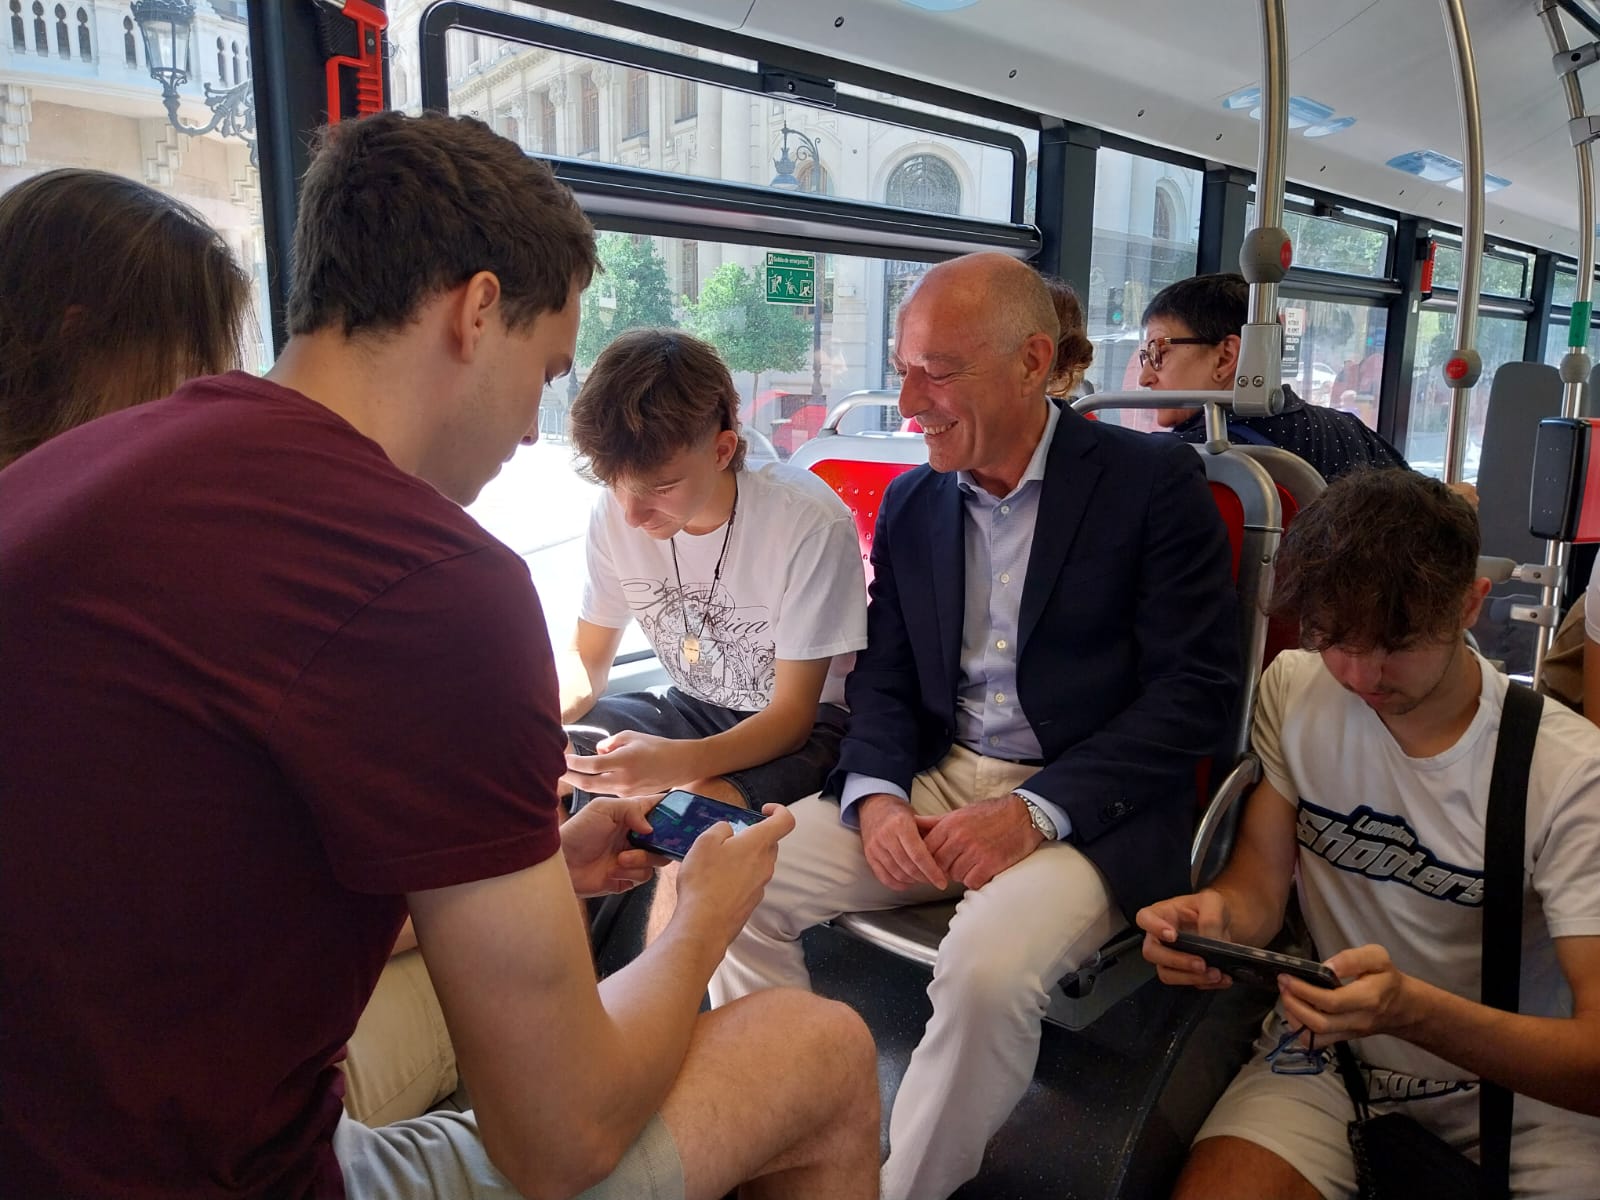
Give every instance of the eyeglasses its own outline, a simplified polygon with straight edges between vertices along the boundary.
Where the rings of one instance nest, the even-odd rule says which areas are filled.
[[[1323,1073],[1328,1050],[1317,1050],[1314,1046],[1314,1035],[1304,1029],[1291,1027],[1282,1036],[1274,1049],[1265,1056],[1272,1073],[1288,1075],[1310,1075]],[[1311,1043],[1309,1047],[1300,1046],[1298,1040],[1302,1034],[1306,1034]]]
[[[1148,367],[1158,371],[1162,368],[1166,347],[1176,345],[1214,345],[1218,343],[1199,337],[1155,337],[1146,342],[1145,346],[1138,351],[1138,358],[1141,367]]]

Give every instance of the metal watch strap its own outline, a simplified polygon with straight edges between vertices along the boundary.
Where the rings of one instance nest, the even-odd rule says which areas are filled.
[[[1014,792],[1024,804],[1033,825],[1047,841],[1058,840],[1059,832],[1050,816],[1038,805],[1029,798]]]

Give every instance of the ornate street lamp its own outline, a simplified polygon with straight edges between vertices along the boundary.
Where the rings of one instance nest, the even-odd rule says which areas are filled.
[[[776,173],[770,185],[781,190],[801,191],[801,184],[795,172],[799,163],[809,159],[811,166],[810,174],[811,190],[814,194],[822,194],[823,174],[817,142],[804,133],[784,124],[781,129],[783,140],[779,156],[773,161]],[[821,366],[822,302],[825,285],[825,257],[818,254],[817,292],[813,305],[813,384],[812,397],[814,401],[822,401]],[[799,142],[793,157],[790,152],[789,139],[791,135]]]
[[[200,136],[217,130],[224,136],[238,137],[249,145],[252,166],[258,166],[252,81],[248,79],[228,88],[217,88],[206,82],[203,96],[213,115],[205,126],[188,126],[179,115],[179,89],[190,79],[192,34],[195,12],[192,0],[132,0],[131,11],[143,38],[150,74],[162,87],[163,102],[172,126],[187,135]]]

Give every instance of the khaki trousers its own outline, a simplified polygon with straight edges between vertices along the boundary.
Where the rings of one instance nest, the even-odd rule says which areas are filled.
[[[420,952],[414,949],[391,956],[348,1044],[343,1068],[346,1079],[345,1110],[350,1117],[370,1127],[421,1115],[456,1090],[458,1081],[455,1057],[440,1006]]]
[[[978,1173],[986,1144],[1026,1090],[1036,1063],[1050,987],[1126,925],[1101,874],[1077,848],[1066,842],[1048,843],[977,890],[940,892],[930,886],[898,893],[876,879],[866,861],[858,832],[841,824],[838,804],[813,796],[790,806],[798,827],[780,843],[775,876],[745,928],[731,945],[711,984],[712,1004],[719,1005],[766,987],[811,986],[799,938],[804,929],[848,911],[877,910],[961,894],[928,989],[934,1012],[905,1072],[890,1119],[891,1152],[883,1173],[883,1200],[939,1200]],[[1035,773],[1035,768],[983,757],[959,747],[913,781],[911,803],[915,813],[933,815],[1008,793]]]

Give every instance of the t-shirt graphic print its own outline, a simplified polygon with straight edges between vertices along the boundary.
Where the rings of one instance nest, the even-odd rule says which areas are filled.
[[[681,533],[662,541],[628,525],[621,508],[609,491],[600,494],[592,511],[586,546],[587,574],[580,617],[594,624],[618,630],[637,620],[676,687],[703,701],[745,713],[763,710],[771,703],[778,661],[833,660],[819,700],[842,705],[845,676],[866,639],[866,594],[860,548],[851,514],[827,484],[809,472],[783,463],[740,471],[737,512],[731,529],[725,524],[704,534]]]

